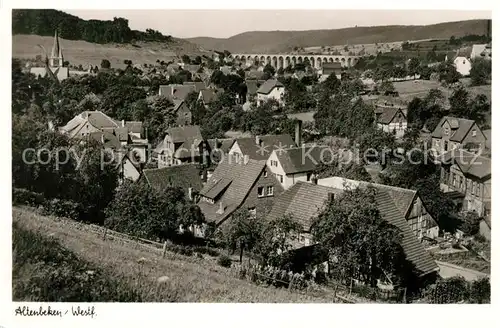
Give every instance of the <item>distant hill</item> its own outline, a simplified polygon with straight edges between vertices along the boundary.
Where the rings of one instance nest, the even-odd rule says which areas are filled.
[[[108,59],[113,67],[118,68],[123,68],[126,66],[123,62],[125,59],[130,60],[135,64],[154,64],[158,60],[167,62],[179,58],[184,54],[193,55],[209,55],[209,53],[200,51],[198,46],[180,39],[173,39],[173,41],[168,43],[156,42],[137,42],[133,44],[119,44],[115,43],[101,44],[82,41],[68,40],[60,38],[60,43],[63,49],[64,59],[70,62],[71,65],[81,65],[85,67],[89,64],[96,65],[100,65],[102,59]],[[23,59],[34,59],[38,54],[43,56],[42,51],[38,45],[41,45],[50,53],[53,43],[53,36],[26,35],[14,35],[12,39],[12,57]]]
[[[295,47],[330,46],[348,44],[366,44],[413,40],[450,38],[451,36],[460,37],[471,34],[484,35],[488,33],[488,20],[469,20],[419,26],[406,26],[400,25],[386,26],[356,27],[340,29],[324,30],[292,31],[257,31],[241,33],[226,39],[205,37],[188,38],[188,41],[199,45],[205,49],[216,50],[227,50],[231,52],[285,52],[290,51]]]

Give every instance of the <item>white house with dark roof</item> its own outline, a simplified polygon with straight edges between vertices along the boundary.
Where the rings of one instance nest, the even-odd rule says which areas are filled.
[[[434,130],[431,135],[432,139],[432,149],[436,151],[439,155],[453,149],[462,148],[472,150],[485,149],[487,138],[476,123],[475,121],[466,119],[447,116],[443,117]]]
[[[393,107],[377,107],[375,111],[376,117],[376,121],[377,127],[385,132],[394,134],[396,138],[402,138],[407,130],[407,120],[406,116],[401,108]]]
[[[258,88],[257,93],[257,104],[260,105],[268,100],[273,99],[277,101],[282,105],[284,101],[285,87],[282,83],[275,79],[269,79]]]
[[[207,149],[206,144],[201,134],[200,126],[189,125],[191,126],[171,127],[166,131],[166,135],[160,144],[155,148],[154,152],[158,161],[158,168],[169,166],[202,161]]]
[[[308,182],[312,182],[315,177],[314,172],[321,163],[330,162],[330,158],[334,156],[332,149],[327,146],[316,146],[306,147],[304,146],[285,149],[274,149],[267,161],[267,164],[271,171],[277,178],[285,190],[289,189],[299,181]]]
[[[275,149],[286,149],[297,146],[291,136],[287,134],[282,135],[267,135],[236,139],[229,150],[229,154],[238,158],[242,158],[246,157],[257,160],[267,160],[271,154]]]

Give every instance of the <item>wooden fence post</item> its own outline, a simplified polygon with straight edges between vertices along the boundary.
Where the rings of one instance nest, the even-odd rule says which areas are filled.
[[[162,259],[163,258],[165,258],[167,249],[167,243],[165,240],[163,247]]]

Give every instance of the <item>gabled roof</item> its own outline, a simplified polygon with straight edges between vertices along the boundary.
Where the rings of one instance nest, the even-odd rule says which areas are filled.
[[[244,201],[265,167],[265,161],[252,160],[236,162],[234,158],[225,157],[218,165],[210,178],[200,192],[200,195],[213,199],[216,198],[215,203],[211,204],[203,200],[198,203],[198,205],[208,221],[216,222],[217,224],[221,223],[239,207]],[[223,213],[217,213],[222,203]]]
[[[172,109],[172,112],[175,113],[177,112],[184,102],[184,100],[178,99],[173,99],[172,101],[174,105]]]
[[[160,191],[162,191],[168,187],[181,187],[186,194],[189,188],[193,188],[196,192],[202,190],[202,183],[200,174],[200,170],[196,164],[184,164],[155,169],[147,169],[143,170],[144,175],[150,186]]]
[[[264,76],[266,74],[262,71],[252,70],[250,71],[246,71],[245,74],[245,78],[248,79],[261,80]]]
[[[207,88],[204,82],[184,82],[183,85],[190,86],[194,86],[195,88],[195,92],[197,92],[197,93]]]
[[[115,129],[114,128],[114,133],[117,137],[119,141],[127,141],[128,139],[128,128],[124,127],[120,127]]]
[[[170,85],[161,85],[159,88],[159,94],[167,97],[172,100],[173,99],[179,99],[184,100],[186,99],[188,94],[195,91],[196,90],[195,85],[188,85],[172,84]]]
[[[267,135],[258,137],[261,142],[259,146],[257,143],[256,137],[244,138],[240,138],[235,140],[243,154],[244,155],[248,155],[249,159],[261,160],[265,160],[269,157],[273,150],[278,149],[283,149],[288,148],[295,147],[295,144],[291,136],[287,134],[281,135]]]
[[[393,120],[395,116],[399,113],[405,118],[406,118],[402,110],[398,108],[394,107],[383,107],[383,108],[377,121],[378,123],[385,124],[390,124]]]
[[[113,134],[108,132],[104,132],[98,131],[97,132],[93,132],[89,134],[90,138],[91,138],[97,141],[102,144],[105,148],[109,148],[117,150],[118,149],[122,148],[122,146],[118,138]]]
[[[156,147],[155,152],[159,154],[163,153],[167,149],[165,146],[165,140],[169,135],[173,143],[178,145],[176,148],[175,153],[173,154],[175,158],[188,158],[192,156],[200,156],[199,147],[200,143],[203,142],[203,139],[199,126],[183,126],[181,127],[172,127],[167,130],[167,135],[161,143]]]
[[[270,79],[265,82],[265,83],[261,85],[257,91],[257,93],[264,94],[269,94],[274,88],[279,87],[284,87],[284,85],[279,81],[275,79]]]
[[[472,47],[464,47],[459,49],[456,57],[461,57],[470,58],[471,56],[472,51]]]
[[[301,181],[299,181],[282,194],[277,197],[273,206],[267,218],[270,220],[276,219],[289,214],[293,215],[294,219],[301,225],[304,231],[309,232],[314,219],[318,215],[325,209],[325,203],[329,198],[330,193],[337,195],[341,194],[343,191],[333,188],[308,183]]]
[[[470,175],[475,177],[479,179],[483,179],[491,176],[491,161],[489,158],[475,154],[460,148],[457,148],[444,153],[438,157],[442,164],[447,165],[456,164],[465,175]]]
[[[219,149],[224,153],[228,153],[235,140],[236,139],[228,138],[224,138],[222,139],[208,139],[207,141],[209,145],[211,150]]]
[[[421,276],[439,269],[430,255],[425,250],[415,235],[411,230],[406,220],[405,216],[400,209],[404,202],[395,198],[398,190],[380,187],[384,185],[371,184],[376,188],[377,192],[376,200],[378,208],[383,219],[400,229],[403,235],[402,246],[408,260],[414,264]],[[277,216],[288,213],[292,214],[300,222],[308,224],[310,230],[310,223],[317,213],[316,207],[328,198],[328,193],[342,193],[345,187],[336,188],[319,185],[310,184],[303,182],[299,182],[289,189],[276,200],[271,213]],[[370,185],[368,183],[361,185],[361,187]],[[286,201],[289,197],[292,201]],[[355,182],[354,180],[344,180]],[[284,212],[283,207],[287,209]],[[291,205],[286,205],[287,202]]]
[[[213,89],[205,89],[200,91],[201,98],[204,104],[208,105],[217,99],[217,91]]]
[[[141,134],[142,133],[143,123],[139,121],[126,121],[125,123],[125,127],[127,127],[129,132],[133,133],[137,133]]]
[[[171,136],[172,142],[176,143],[185,142],[192,139],[197,139],[201,140],[203,139],[201,133],[200,127],[197,125],[189,125],[191,126],[173,127],[167,129],[167,134]]]
[[[315,146],[311,147],[295,147],[282,150],[280,149],[274,150],[283,169],[286,174],[292,174],[312,171],[322,162],[322,156],[326,161],[326,157],[332,155],[332,151],[326,146]]]
[[[442,138],[444,132],[443,129],[443,124],[447,121],[450,125],[452,130],[450,132],[450,141],[462,142],[467,135],[470,130],[475,123],[475,121],[467,119],[451,117],[452,116],[444,116],[441,120],[433,132],[431,136],[435,138]],[[479,128],[478,129],[482,134],[483,132]]]
[[[86,111],[80,114],[82,118],[87,120],[90,124],[99,129],[104,128],[114,128],[119,127],[119,124],[115,123],[117,122],[111,118],[107,115],[100,111]]]

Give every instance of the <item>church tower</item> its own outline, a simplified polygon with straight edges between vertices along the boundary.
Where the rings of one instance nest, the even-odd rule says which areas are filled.
[[[64,60],[61,46],[60,46],[57,29],[56,29],[54,38],[54,42],[51,54],[50,61],[50,66],[53,67],[63,67],[64,63]]]

